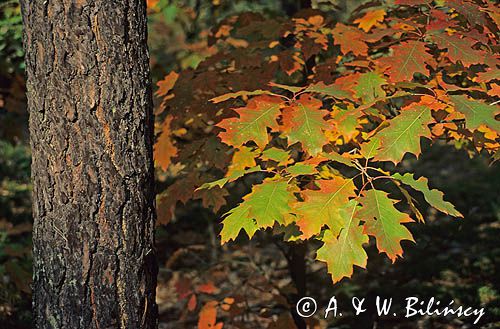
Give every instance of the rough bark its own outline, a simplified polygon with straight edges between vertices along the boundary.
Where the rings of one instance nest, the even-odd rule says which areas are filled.
[[[33,240],[34,271],[33,294],[34,315],[37,328],[156,328],[155,284],[157,271],[154,248],[154,203],[152,149],[152,107],[147,45],[145,0],[23,0],[22,5],[25,34],[28,103],[32,154],[33,204],[34,225]]]

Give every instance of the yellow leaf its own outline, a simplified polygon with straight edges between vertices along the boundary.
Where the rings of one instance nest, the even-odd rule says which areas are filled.
[[[372,11],[371,11],[367,13],[362,17],[355,20],[354,23],[358,24],[358,27],[362,29],[366,32],[370,31],[370,29],[378,23],[383,21],[386,14],[385,10],[381,9],[378,10]]]
[[[228,170],[227,176],[229,176],[235,172],[240,171],[252,167],[256,165],[255,158],[258,154],[258,152],[250,148],[245,146],[241,146],[240,148],[236,150],[233,156],[232,163]]]

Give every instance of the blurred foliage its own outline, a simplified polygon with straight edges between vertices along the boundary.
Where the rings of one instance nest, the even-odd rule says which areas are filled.
[[[16,0],[0,0],[0,139],[4,139],[12,141],[26,140],[27,134],[27,123],[26,102],[24,92],[24,53],[22,45],[22,20],[19,2]]]
[[[16,72],[18,73],[22,73],[24,69],[24,53],[22,45],[22,20],[20,12],[20,6],[17,0],[2,0],[0,3],[0,73],[6,73],[11,74]]]
[[[28,146],[20,144],[16,145],[0,140],[0,276],[0,322],[9,323],[8,318],[15,317],[21,322],[29,323],[30,317],[30,298],[31,266],[32,261],[31,256],[31,215],[30,156]]]
[[[190,68],[196,68],[199,63],[216,52],[208,39],[211,30],[224,20],[232,16],[236,16],[246,12],[259,13],[267,17],[292,15],[302,9],[310,6],[333,13],[340,6],[353,10],[354,6],[365,1],[356,0],[350,1],[326,0],[305,1],[297,0],[283,0],[279,1],[257,0],[252,1],[244,0],[148,0],[148,7],[149,33],[148,40],[151,57],[151,64],[154,83],[163,78],[167,72]]]
[[[259,0],[260,1],[218,1],[182,0],[148,0],[149,17],[149,46],[153,61],[153,67],[160,64],[165,69],[177,69],[194,68],[204,59],[213,53],[207,43],[208,30],[226,17],[248,11],[267,12],[280,11],[280,2]]]

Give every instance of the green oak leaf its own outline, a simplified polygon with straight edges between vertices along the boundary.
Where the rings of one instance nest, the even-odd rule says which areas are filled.
[[[286,165],[289,161],[289,152],[288,152],[284,150],[273,147],[268,149],[267,149],[262,152],[262,159],[265,160],[271,160],[277,162],[281,165]]]
[[[256,185],[252,188],[252,192],[244,197],[244,204],[248,205],[250,210],[249,215],[256,220],[258,228],[264,228],[273,226],[275,221],[280,224],[285,224],[284,215],[290,211],[290,204],[295,198],[290,190],[286,181],[269,180],[269,179],[260,184]]]
[[[485,125],[499,133],[500,133],[500,122],[495,119],[496,114],[500,113],[500,106],[496,105],[491,105],[475,100],[470,99],[463,95],[449,95],[451,101],[455,104],[456,110],[464,114],[466,120],[465,124],[467,128],[472,130],[476,129],[481,125]]]
[[[353,268],[355,265],[366,269],[368,255],[362,246],[369,241],[368,235],[363,232],[363,227],[359,225],[359,219],[355,217],[358,206],[358,201],[351,200],[344,206],[340,209],[339,213],[340,217],[344,219],[344,225],[338,237],[330,230],[325,230],[321,240],[325,243],[317,252],[316,259],[327,263],[328,272],[331,276],[334,283],[339,281],[345,277],[351,277],[353,273]]]
[[[339,213],[339,209],[349,201],[349,198],[355,195],[354,191],[355,187],[352,179],[346,179],[336,175],[333,179],[327,180],[321,180],[318,182],[319,190],[306,190],[302,192],[303,202],[297,202],[292,204],[292,208],[298,219],[296,223],[303,233],[303,238],[308,238],[320,233],[323,226],[327,225],[334,234],[338,234],[343,226],[344,222]]]
[[[329,112],[325,110],[321,110],[322,103],[320,100],[313,98],[304,93],[299,100],[291,106],[284,109],[283,114],[283,124],[285,132],[284,136],[286,136],[291,144],[301,142],[303,149],[313,156],[321,152],[324,145],[328,143],[328,139],[323,131],[333,128],[324,118]]]
[[[253,91],[240,91],[232,93],[229,93],[212,98],[212,99],[209,100],[214,103],[220,103],[230,99],[239,97],[244,96],[253,96],[264,95],[268,95],[273,94],[269,91],[265,90],[255,90]]]
[[[238,206],[232,209],[224,215],[226,216],[222,222],[223,226],[220,234],[221,236],[221,245],[231,240],[235,240],[238,235],[242,229],[246,232],[249,238],[252,238],[258,228],[254,220],[249,216],[250,206],[242,203]]]
[[[359,200],[363,207],[357,212],[356,216],[365,221],[364,228],[364,232],[370,235],[375,236],[378,250],[386,253],[389,258],[394,262],[398,256],[402,256],[403,252],[400,243],[401,240],[407,240],[414,241],[412,236],[406,227],[401,224],[405,223],[414,222],[407,214],[401,212],[394,207],[395,200],[390,199],[386,192],[372,189],[364,192],[363,196]]]
[[[261,184],[254,186],[251,193],[247,194],[239,205],[235,208],[226,213],[223,222],[223,228],[221,232],[221,242],[224,243],[230,240],[235,240],[242,228],[248,235],[250,239],[258,229],[274,226],[274,222],[281,224],[286,224],[285,217],[290,211],[290,202],[295,199],[286,181],[282,181],[267,179]]]
[[[444,201],[443,197],[444,195],[442,192],[436,189],[430,189],[428,185],[428,181],[426,177],[422,177],[415,179],[413,174],[407,173],[403,175],[396,173],[391,176],[418,191],[423,193],[425,200],[433,207],[442,212],[450,215],[456,217],[463,217],[463,215],[455,209],[455,207],[450,202]]]
[[[341,89],[336,85],[335,84],[327,85],[326,86],[323,82],[319,82],[317,83],[309,86],[305,91],[307,92],[318,93],[322,95],[340,99],[347,99],[351,97],[351,95],[347,92]]]
[[[420,141],[421,136],[431,138],[431,133],[428,126],[433,120],[429,107],[419,105],[403,108],[401,112],[398,116],[391,120],[389,126],[376,134],[368,144],[364,146],[363,153],[373,154],[376,161],[391,161],[398,164],[406,153],[411,153],[418,157],[421,152]],[[373,148],[378,142],[379,144],[375,152],[373,152]]]
[[[217,186],[221,188],[227,183],[230,182],[237,180],[237,179],[242,177],[247,174],[256,172],[261,170],[260,166],[256,166],[246,169],[242,169],[232,170],[229,174],[229,175],[221,179],[211,182],[206,183],[204,184],[195,190],[205,189],[209,189],[213,188]]]
[[[354,88],[357,97],[361,99],[365,103],[371,102],[386,95],[385,91],[382,89],[382,85],[388,84],[387,81],[379,74],[375,72],[366,72],[368,73],[361,74],[358,79],[357,84]]]
[[[295,163],[295,164],[286,168],[286,171],[293,176],[305,175],[309,175],[316,174],[317,172],[315,165],[302,163]]]

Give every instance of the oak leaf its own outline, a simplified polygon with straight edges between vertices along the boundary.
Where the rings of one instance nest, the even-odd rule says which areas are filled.
[[[406,227],[401,224],[405,223],[414,222],[407,214],[401,212],[394,207],[395,201],[389,198],[386,192],[378,190],[369,190],[364,192],[363,196],[359,200],[363,207],[357,212],[356,216],[365,221],[364,228],[364,232],[375,237],[378,250],[385,253],[394,263],[398,256],[402,256],[403,251],[399,241],[406,240],[414,241],[413,237]]]
[[[245,146],[241,146],[240,148],[236,150],[233,156],[231,164],[228,169],[226,176],[231,176],[235,172],[241,171],[246,169],[252,167],[256,166],[255,158],[258,154],[257,151]]]
[[[498,70],[499,69],[491,69],[485,72],[481,72],[477,73],[477,79],[474,81],[483,82],[489,82],[493,80],[500,80],[500,74]]]
[[[255,220],[258,227],[261,228],[272,227],[275,221],[280,224],[284,224],[284,214],[290,211],[289,205],[295,198],[290,190],[286,181],[269,180],[269,178],[262,183],[254,186],[251,193],[246,195],[243,203],[250,207],[249,215]]]
[[[362,31],[357,28],[351,26],[347,26],[339,22],[332,31],[332,35],[334,36],[334,44],[340,45],[341,52],[345,55],[351,52],[357,56],[366,56],[368,53],[368,46],[363,40],[365,35]]]
[[[443,197],[444,195],[442,192],[436,189],[430,189],[428,185],[428,181],[426,177],[422,177],[415,179],[413,174],[407,173],[403,175],[396,173],[391,175],[396,179],[418,191],[423,193],[425,199],[431,206],[444,213],[457,217],[463,217],[461,213],[456,210],[454,206],[450,202],[444,201]]]
[[[167,169],[171,163],[171,159],[177,155],[177,149],[172,141],[170,124],[174,117],[169,114],[164,121],[161,128],[162,132],[154,146],[154,157],[157,163],[163,170],[167,170]]]
[[[214,294],[218,292],[219,289],[210,281],[207,282],[196,287],[196,291],[200,293],[210,294]]]
[[[494,118],[496,114],[500,113],[500,106],[496,105],[490,105],[476,100],[470,99],[463,95],[449,95],[450,99],[455,105],[456,110],[464,114],[466,119],[466,128],[473,130],[479,128],[480,125],[484,125],[500,133],[500,122]]]
[[[165,96],[171,91],[175,84],[179,76],[179,74],[174,71],[171,71],[164,79],[157,82],[158,90],[156,91],[156,95],[161,96]]]
[[[431,133],[428,126],[433,120],[430,110],[427,106],[418,105],[414,105],[409,107],[403,108],[400,114],[391,120],[388,127],[382,130],[373,137],[371,143],[378,144],[374,153],[375,160],[380,161],[391,161],[398,164],[406,153],[411,153],[418,157],[421,152],[420,141],[421,137],[431,138]]]
[[[193,311],[195,310],[197,303],[197,299],[195,294],[192,294],[188,301],[187,306],[188,310],[192,312]]]
[[[267,179],[261,184],[255,185],[250,193],[243,198],[243,202],[226,214],[227,216],[223,221],[223,228],[221,232],[221,244],[233,239],[234,240],[242,229],[246,232],[250,239],[256,231],[261,228],[265,228],[273,226],[275,222],[285,225],[285,214],[289,212],[290,208],[289,204],[295,199],[286,181],[271,180]]]
[[[257,166],[242,170],[233,170],[230,174],[225,177],[212,182],[205,183],[195,190],[207,189],[211,189],[217,186],[221,188],[228,182],[232,182],[248,174],[256,172],[261,170],[260,166]]]
[[[262,154],[261,158],[264,160],[270,160],[274,161],[278,163],[278,165],[285,165],[289,163],[290,161],[290,157],[289,152],[288,152],[284,150],[272,147],[263,151]]]
[[[214,213],[217,213],[220,209],[220,208],[226,204],[225,197],[229,195],[228,191],[224,188],[217,187],[210,189],[203,189],[195,191],[194,196],[193,194],[193,199],[202,199],[202,206],[206,208],[213,208]]]
[[[447,49],[448,58],[454,63],[460,61],[463,65],[467,67],[473,64],[482,63],[484,62],[487,54],[485,51],[472,49],[472,47],[476,42],[473,40],[465,38],[461,38],[457,35],[448,35],[445,33],[435,33],[431,35],[431,39],[436,43],[439,48],[443,49]]]
[[[313,98],[306,94],[303,94],[298,101],[287,107],[283,111],[283,127],[285,135],[288,139],[290,144],[294,144],[300,142],[304,150],[314,156],[321,152],[323,145],[327,144],[328,140],[323,131],[331,129],[332,125],[323,118],[330,113],[325,110],[321,110],[322,103],[320,100]]]
[[[249,238],[252,238],[255,233],[258,229],[258,227],[254,220],[249,215],[250,210],[250,206],[244,203],[242,203],[225,214],[226,217],[222,220],[223,227],[220,233],[221,239],[221,245],[231,240],[235,240],[239,234],[242,229],[246,232]]]
[[[383,21],[386,14],[385,10],[381,9],[377,10],[375,10],[367,12],[364,16],[355,20],[354,19],[354,23],[358,24],[359,28],[363,29],[366,32],[370,31],[371,28],[377,24]]]
[[[218,302],[214,301],[208,301],[202,308],[199,314],[198,329],[223,329],[223,322],[216,323],[217,313],[217,308]]]
[[[339,134],[344,137],[345,141],[349,141],[356,137],[359,133],[362,127],[358,121],[360,116],[360,112],[354,112],[348,109],[349,110],[340,110],[333,116],[335,126]]]
[[[337,85],[336,84],[326,85],[322,82],[318,82],[318,83],[310,85],[304,90],[305,92],[318,93],[322,95],[331,97],[339,99],[348,99],[352,96],[349,92],[342,89]]]
[[[271,92],[264,90],[256,90],[252,91],[239,91],[237,92],[224,94],[210,99],[210,101],[217,104],[228,100],[234,98],[246,96],[246,97],[250,96],[267,95],[271,94]]]
[[[425,43],[418,41],[409,41],[407,42],[403,42],[391,48],[393,51],[393,55],[388,57],[384,57],[378,60],[379,65],[390,68],[386,72],[388,75],[389,82],[411,81],[415,72],[423,73],[427,75],[428,71],[426,67],[426,63],[430,63],[433,59],[432,55],[426,52]]]
[[[484,9],[474,3],[464,0],[446,0],[446,6],[455,9],[456,11],[464,16],[471,26],[477,25],[484,26],[488,23],[486,19],[485,13],[483,11]]]
[[[296,223],[303,234],[302,238],[309,238],[319,233],[324,225],[328,226],[333,234],[337,235],[344,225],[344,221],[338,210],[349,201],[349,197],[354,196],[354,191],[355,187],[352,179],[347,179],[337,176],[330,180],[321,180],[318,182],[319,190],[306,190],[302,192],[303,202],[297,202],[292,204],[293,212],[297,215],[298,219]]]
[[[345,222],[338,238],[331,230],[325,230],[321,240],[325,243],[317,252],[316,259],[327,263],[328,272],[331,276],[334,283],[339,281],[345,277],[351,277],[353,273],[353,267],[358,266],[364,268],[366,267],[368,257],[363,247],[369,240],[368,236],[363,231],[363,227],[359,225],[359,220],[355,216],[358,205],[357,201],[352,200],[339,210],[340,216]]]
[[[399,5],[418,6],[428,4],[432,2],[434,0],[395,0],[395,3]]]
[[[329,152],[321,153],[318,158],[322,160],[320,161],[327,160],[331,160],[345,165],[351,167],[355,168],[356,167],[352,160],[344,155],[331,151],[333,152]]]
[[[223,142],[234,147],[239,147],[249,141],[254,141],[261,150],[267,145],[269,138],[266,128],[277,128],[278,125],[276,120],[280,114],[280,110],[282,102],[280,98],[264,95],[252,98],[248,103],[246,107],[239,108],[234,110],[239,116],[239,118],[230,118],[222,120],[217,126],[225,130],[218,135]]]
[[[294,165],[290,166],[287,167],[286,170],[290,175],[295,177],[301,175],[309,175],[316,174],[317,172],[315,165],[304,163],[295,163]]]
[[[379,73],[373,72],[368,72],[362,74],[357,78],[356,85],[353,89],[354,89],[358,98],[362,98],[363,102],[368,103],[385,96],[386,94],[382,87],[384,85],[388,83]]]

